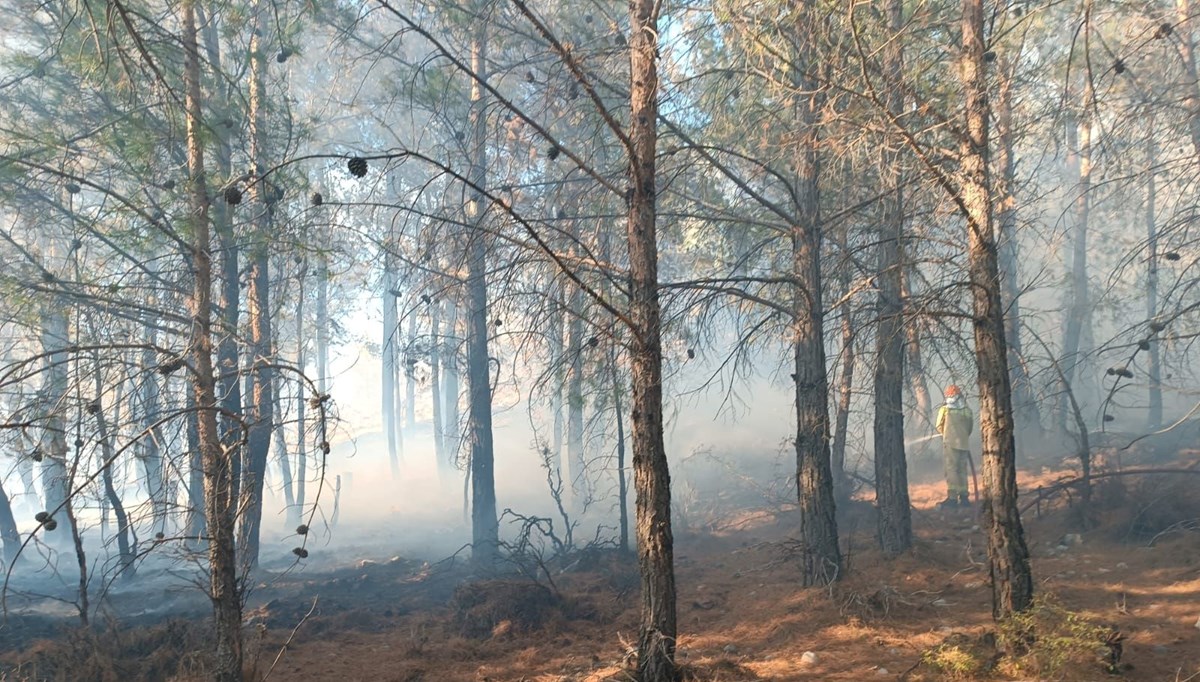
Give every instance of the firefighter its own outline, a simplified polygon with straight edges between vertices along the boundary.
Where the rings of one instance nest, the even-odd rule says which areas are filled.
[[[960,388],[956,385],[949,385],[945,390],[945,403],[939,409],[936,421],[936,428],[943,438],[944,469],[947,486],[947,498],[939,505],[943,508],[970,506],[968,490],[969,437],[973,430],[974,418],[971,410],[967,407]]]

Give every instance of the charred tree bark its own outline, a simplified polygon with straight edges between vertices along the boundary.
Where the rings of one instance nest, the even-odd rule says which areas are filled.
[[[988,542],[989,569],[992,583],[993,617],[1000,618],[1028,608],[1032,600],[1033,586],[1030,563],[1017,503],[1014,427],[1003,314],[1000,296],[1001,286],[993,228],[988,163],[988,129],[989,109],[986,86],[983,0],[963,0],[961,77],[966,97],[966,137],[962,140],[960,201],[967,221],[969,277],[972,293],[974,338],[978,373],[984,487],[983,516]]]
[[[1022,352],[1021,332],[1019,267],[1017,227],[1016,166],[1012,103],[1013,67],[1005,58],[1000,63],[996,115],[998,140],[996,161],[998,178],[997,187],[998,194],[997,201],[998,252],[1002,287],[1002,302],[1005,307],[1005,329],[1011,375],[1016,425],[1020,431],[1028,430],[1038,434],[1041,430],[1041,416]]]
[[[794,325],[794,378],[797,415],[796,455],[801,539],[803,543],[802,583],[806,586],[826,584],[840,578],[841,558],[838,542],[829,439],[830,431],[823,325],[821,258],[822,232],[819,208],[819,184],[820,160],[818,122],[824,99],[821,85],[812,73],[816,66],[816,57],[809,35],[816,28],[814,0],[793,0],[792,10],[794,14],[797,57],[794,78],[793,112],[798,142],[794,152],[795,180],[794,197],[796,214],[791,236],[793,275],[796,282],[793,303]]]
[[[630,273],[630,286],[632,405],[632,449],[636,498],[636,529],[642,588],[642,604],[637,663],[638,677],[641,682],[670,682],[676,678],[675,654],[677,631],[676,597],[671,520],[670,474],[664,445],[663,422],[661,321],[658,285],[658,258],[656,220],[656,166],[658,98],[658,2],[654,0],[630,0],[631,26],[629,37],[631,92],[629,192],[627,233]]]
[[[482,566],[493,566],[498,558],[498,524],[494,478],[494,456],[492,436],[492,401],[491,374],[488,345],[489,339],[488,296],[486,276],[488,243],[482,199],[480,195],[487,183],[487,104],[480,80],[487,81],[487,23],[479,20],[472,36],[471,49],[471,67],[478,80],[473,80],[470,99],[471,152],[468,215],[473,222],[473,231],[468,235],[467,319],[469,406],[472,544],[473,561]]]
[[[904,348],[901,245],[904,238],[904,210],[899,153],[885,145],[881,157],[881,169],[886,194],[882,202],[882,227],[879,241],[876,358],[874,381],[874,408],[875,485],[877,512],[877,538],[885,555],[894,557],[912,546],[912,527],[904,436],[903,388],[904,372]],[[903,73],[903,56],[900,33],[903,29],[903,5],[901,0],[889,0],[887,9],[889,29],[894,34],[884,51],[884,71],[893,82],[901,82]],[[894,115],[900,115],[904,105],[904,96],[899,88],[890,88],[887,105]]]
[[[242,678],[241,602],[236,566],[230,458],[222,446],[216,418],[217,403],[212,354],[212,261],[210,241],[209,205],[202,137],[206,128],[201,110],[200,63],[195,16],[195,0],[182,0],[186,132],[191,236],[193,240],[190,257],[194,289],[189,301],[189,313],[192,321],[189,347],[192,387],[196,403],[198,439],[205,473],[205,509],[209,531],[209,595],[213,606],[216,649],[211,675],[214,682],[239,682]]]

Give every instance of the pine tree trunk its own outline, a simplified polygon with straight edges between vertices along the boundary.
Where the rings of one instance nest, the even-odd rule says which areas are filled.
[[[831,448],[831,467],[835,492],[835,502],[848,501],[850,493],[850,483],[846,470],[846,455],[849,415],[853,397],[854,375],[856,361],[854,311],[852,304],[847,302],[841,321],[841,366],[838,377],[838,396]],[[848,292],[850,285],[849,272],[847,268],[842,278],[843,292]]]
[[[296,444],[298,473],[294,478],[290,471],[285,470],[285,499],[289,506],[289,525],[298,524],[304,514],[302,499],[297,505],[295,490],[303,498],[303,488],[307,465],[306,411],[308,403],[303,385],[298,383],[295,390],[296,412]],[[306,373],[306,322],[305,311],[307,262],[301,265],[298,280],[297,321],[297,347],[296,364],[302,374]],[[281,460],[285,465],[288,461],[287,452],[281,452]],[[278,423],[282,425],[282,405]],[[281,405],[281,400],[276,403]]]
[[[399,463],[397,445],[397,407],[395,403],[396,389],[398,345],[397,340],[398,328],[397,299],[395,293],[397,286],[397,278],[391,240],[385,246],[383,255],[384,269],[382,274],[380,298],[382,308],[381,371],[382,408],[381,425],[386,438],[389,462],[393,479],[399,477]]]
[[[1092,128],[1089,110],[1091,85],[1084,88],[1087,93],[1084,100],[1082,117],[1068,116],[1067,127],[1067,146],[1072,158],[1069,162],[1076,182],[1073,217],[1073,244],[1070,276],[1071,284],[1070,304],[1067,310],[1061,356],[1063,365],[1064,384],[1074,384],[1081,356],[1087,349],[1080,347],[1083,336],[1089,335],[1090,311],[1087,265],[1090,210],[1091,143]],[[1060,430],[1065,430],[1066,424],[1072,417],[1064,386],[1063,396],[1060,400],[1059,411]]]
[[[127,581],[134,577],[137,549],[134,545],[134,532],[131,526],[123,504],[114,484],[112,469],[116,461],[116,453],[102,406],[95,414],[98,441],[101,449],[102,465],[101,474],[105,498],[115,517],[119,561],[117,572],[122,580]],[[103,395],[102,379],[98,370],[101,366],[99,358],[95,357],[93,361],[97,370],[94,377],[94,384],[97,396]]]
[[[251,39],[250,94],[250,155],[254,170],[253,196],[257,201],[250,205],[257,211],[247,292],[250,337],[252,394],[251,407],[247,416],[249,427],[246,461],[243,468],[242,513],[242,539],[245,565],[252,568],[258,564],[262,516],[263,493],[273,425],[275,370],[274,340],[270,294],[270,249],[275,197],[265,177],[267,145],[267,117],[265,97],[265,55],[259,34],[263,33],[262,8],[256,7],[256,23],[258,27]]]
[[[1155,173],[1158,160],[1154,134],[1154,120],[1152,116],[1148,123],[1146,146],[1147,164],[1147,191],[1145,213],[1147,236],[1146,312],[1147,320],[1154,320],[1158,315],[1158,236],[1156,218],[1156,210],[1157,198]],[[1148,400],[1147,431],[1153,431],[1161,428],[1163,407],[1162,397],[1160,343],[1157,339],[1150,339],[1148,370],[1149,395]],[[1196,151],[1200,155],[1200,147]]]
[[[793,103],[797,142],[794,152],[796,217],[792,230],[793,275],[796,282],[793,304],[794,322],[794,378],[797,415],[796,455],[801,539],[803,543],[801,579],[804,586],[823,585],[838,579],[841,571],[831,465],[827,375],[823,328],[821,257],[822,237],[819,210],[819,144],[818,121],[824,102],[821,86],[812,74],[817,59],[808,35],[815,29],[815,0],[794,0],[792,6],[796,25],[797,61],[793,78]]]
[[[567,404],[567,452],[569,465],[573,507],[576,514],[581,514],[590,496],[584,442],[584,412],[583,375],[584,371],[583,350],[582,291],[576,286],[570,286],[567,314]],[[578,237],[575,219],[571,219],[571,235],[573,243]]]
[[[3,477],[0,477],[0,546],[3,550],[4,570],[10,569],[17,560],[21,545],[21,538],[16,523],[9,497],[3,488]]]
[[[1183,98],[1188,117],[1188,128],[1195,155],[1200,158],[1200,85],[1195,56],[1195,47],[1192,29],[1192,14],[1190,10],[1191,0],[1176,0],[1178,23],[1177,31],[1181,37],[1179,41],[1186,77],[1186,91]]]
[[[630,272],[630,315],[633,325],[631,342],[632,414],[632,448],[636,502],[636,531],[642,587],[642,605],[637,658],[638,679],[642,682],[674,682],[677,672],[674,660],[677,632],[676,595],[671,524],[670,477],[664,442],[663,421],[661,319],[658,285],[658,261],[656,219],[656,165],[658,98],[658,2],[654,0],[630,0],[631,24],[629,39],[631,90],[631,116],[628,136],[631,143],[629,205],[627,236]]]
[[[619,526],[619,537],[618,550],[623,554],[629,552],[629,526],[626,442],[623,397],[623,381],[617,362],[616,346],[617,340],[614,338],[609,350],[609,363],[611,375],[615,417],[617,468]]]
[[[159,408],[160,390],[158,383],[158,376],[154,373],[149,373],[142,382],[142,423],[144,428],[149,429],[149,434],[141,440],[143,451],[141,460],[145,471],[147,492],[150,498],[153,516],[153,527],[156,532],[165,532],[168,509],[168,502],[166,492],[166,480],[160,443],[164,442],[161,429],[154,425],[161,417]],[[158,340],[151,324],[144,326],[145,342],[149,345],[155,345]],[[143,350],[142,361],[144,367],[152,367],[155,363],[155,353],[151,350]],[[97,377],[97,390],[99,395],[101,388]]]
[[[1014,428],[1003,314],[1000,296],[1001,285],[994,238],[988,168],[988,106],[984,50],[984,16],[982,0],[963,0],[963,58],[960,62],[966,97],[966,131],[961,150],[962,181],[961,196],[967,219],[969,275],[972,293],[974,338],[978,372],[980,431],[982,441],[984,490],[983,521],[988,540],[989,569],[992,583],[993,617],[1000,618],[1028,608],[1032,599],[1033,586],[1029,558],[1017,504]]]
[[[286,512],[289,525],[299,522],[299,511],[296,505],[294,492],[295,488],[294,476],[291,470],[290,455],[282,426],[285,422],[285,412],[284,405],[285,397],[277,374],[274,389],[273,422],[281,426],[273,432],[273,456],[279,462]],[[299,435],[303,439],[303,421],[299,420]],[[303,403],[303,394],[298,402]]]
[[[405,417],[405,427],[411,433],[416,427],[415,410],[416,381],[414,370],[415,359],[412,352],[416,342],[417,328],[417,316],[415,311],[410,310],[408,315],[407,348],[404,357],[405,395],[404,407]]]
[[[449,313],[446,327],[447,333],[443,336],[445,340],[442,352],[443,374],[442,396],[444,403],[442,438],[447,457],[452,467],[457,463],[461,455],[460,402],[460,376],[459,351],[461,338],[459,334],[460,318],[460,307],[453,295],[447,302]]]
[[[564,426],[563,412],[565,375],[564,369],[566,360],[564,354],[564,307],[562,285],[550,284],[554,288],[555,294],[551,302],[553,309],[550,316],[549,347],[551,368],[551,403],[552,425],[551,450],[553,465],[560,474],[563,470],[562,456],[563,452]]]
[[[195,0],[182,0],[185,99],[191,235],[193,239],[190,260],[193,277],[193,292],[188,304],[192,322],[190,343],[191,379],[196,402],[198,439],[205,475],[205,509],[209,531],[209,594],[214,610],[215,655],[210,673],[214,682],[240,682],[242,678],[241,601],[237,577],[234,535],[234,512],[230,495],[232,487],[230,460],[223,450],[216,417],[217,404],[212,356],[212,265],[210,240],[209,205],[202,138],[206,129],[201,113],[200,64],[195,17]]]
[[[999,257],[1005,318],[1005,328],[1012,382],[1015,417],[1018,430],[1039,433],[1041,429],[1041,418],[1029,375],[1023,360],[1021,337],[1020,292],[1017,232],[1016,167],[1012,104],[1013,68],[1006,59],[1000,59],[999,82],[996,111],[998,141],[996,162],[998,173],[998,213],[997,217]]]
[[[231,499],[239,500],[242,475],[243,441],[244,436],[241,419],[243,412],[243,394],[239,371],[240,301],[241,291],[240,250],[238,238],[234,231],[232,209],[226,202],[218,200],[209,208],[220,251],[220,285],[218,305],[217,390],[220,400],[222,414],[218,418],[222,444],[230,453],[232,482]],[[215,144],[215,164],[218,177],[227,178],[232,177],[232,151],[228,140],[218,135]],[[197,537],[204,532],[203,511],[195,516],[199,524]],[[208,93],[210,97],[221,97],[223,92]],[[215,52],[216,47],[210,46],[210,55]]]
[[[905,302],[905,330],[906,342],[905,346],[908,386],[913,398],[913,414],[919,423],[919,430],[932,432],[934,428],[933,415],[933,404],[923,361],[921,324],[912,286],[915,275],[915,269],[906,256],[902,256],[905,266],[902,275],[902,297]]]
[[[186,417],[185,432],[188,450],[189,474],[188,492],[190,504],[187,520],[187,533],[190,547],[199,548],[205,540],[206,528],[205,475],[198,430],[198,411],[196,407],[194,392],[187,391],[186,404],[189,411]]]
[[[328,379],[329,319],[328,308],[329,286],[329,273],[327,259],[323,254],[318,261],[317,270],[316,312],[316,382],[318,391],[323,395],[328,391]]]
[[[488,295],[486,278],[488,241],[486,237],[484,207],[480,194],[487,187],[487,104],[482,86],[478,80],[472,82],[470,101],[471,149],[469,177],[473,187],[469,188],[468,218],[473,221],[473,228],[468,236],[467,321],[469,408],[472,544],[473,559],[479,566],[492,567],[498,559],[498,526],[494,472],[491,372],[488,346],[489,338]],[[471,66],[478,79],[487,80],[487,23],[479,21],[473,33],[471,44]]]
[[[43,311],[41,317],[42,332],[41,343],[45,357],[43,374],[45,378],[40,397],[46,410],[39,448],[42,457],[41,474],[46,511],[60,522],[61,531],[47,533],[45,540],[56,547],[69,548],[70,531],[61,514],[67,509],[71,484],[68,468],[68,447],[66,437],[66,423],[61,415],[69,385],[68,356],[63,350],[69,343],[69,329],[65,309],[58,304],[50,304]]]
[[[452,480],[453,464],[445,446],[443,418],[443,399],[441,393],[442,382],[441,375],[441,350],[443,341],[440,335],[440,313],[442,305],[441,300],[436,300],[431,303],[431,313],[430,376],[432,399],[432,428],[437,469],[443,484],[447,484]]]
[[[904,237],[904,210],[899,153],[883,145],[880,166],[886,193],[882,203],[881,233],[879,237],[876,354],[874,381],[874,412],[875,480],[877,515],[877,538],[885,556],[896,556],[912,546],[912,527],[904,436],[903,386],[904,380],[904,334],[901,289],[902,272],[901,247]],[[901,0],[889,0],[887,11],[889,28],[893,35],[884,52],[884,71],[893,82],[901,82],[903,75],[903,53],[900,33],[903,29],[903,6]],[[904,106],[904,97],[900,88],[891,88],[887,104],[893,114],[900,115]]]

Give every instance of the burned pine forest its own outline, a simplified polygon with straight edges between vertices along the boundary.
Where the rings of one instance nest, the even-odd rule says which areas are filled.
[[[1200,7],[1187,0],[336,0],[0,1],[0,681],[737,682],[755,680],[1200,680],[1200,229]]]

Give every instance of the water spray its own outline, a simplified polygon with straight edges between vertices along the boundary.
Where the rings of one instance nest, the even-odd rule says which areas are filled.
[[[908,447],[920,444],[941,438],[943,434],[935,433],[931,435],[923,437],[904,441],[904,445]]]

